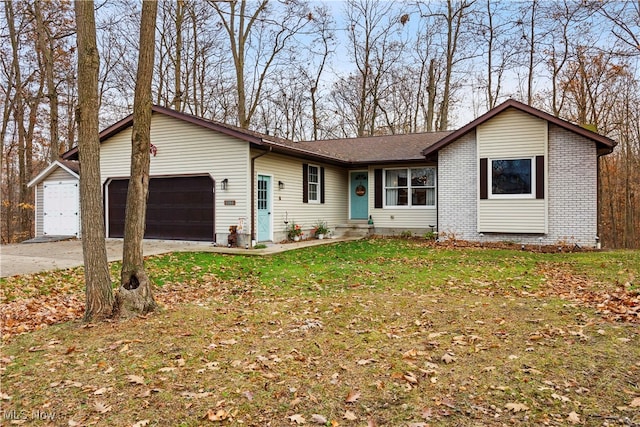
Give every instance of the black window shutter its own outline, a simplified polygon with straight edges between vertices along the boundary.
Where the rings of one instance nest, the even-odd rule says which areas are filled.
[[[303,186],[303,203],[308,203],[308,164],[304,164],[302,165],[303,175],[303,180],[302,178]]]
[[[383,196],[382,173],[382,169],[374,169],[374,189],[375,193],[374,200],[374,208],[383,208]]]
[[[544,156],[536,156],[536,199],[544,199],[545,195],[544,182],[545,182],[544,169]]]
[[[321,166],[320,171],[320,201],[323,205],[325,202],[325,168]]]
[[[479,174],[480,174],[479,178],[480,188],[480,199],[488,199],[488,158],[480,158]]]

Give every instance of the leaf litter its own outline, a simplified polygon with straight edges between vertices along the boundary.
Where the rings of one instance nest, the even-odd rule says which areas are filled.
[[[574,280],[549,271],[539,289],[526,290],[496,285],[464,289],[461,285],[395,288],[391,283],[377,290],[361,286],[344,292],[300,294],[298,285],[275,291],[257,282],[249,293],[246,283],[207,281],[196,293],[198,297],[179,297],[162,312],[127,323],[105,323],[77,329],[73,323],[16,337],[5,345],[2,362],[3,383],[10,385],[3,393],[28,408],[47,405],[65,408],[81,426],[96,417],[106,417],[123,426],[136,420],[188,424],[240,422],[245,425],[262,425],[273,420],[286,425],[317,423],[326,420],[326,425],[389,425],[416,424],[441,425],[473,423],[486,425],[591,423],[598,420],[638,422],[637,381],[640,365],[626,363],[639,358],[637,329],[579,299],[580,290],[596,286],[581,276]],[[123,396],[122,379],[143,406],[131,406]],[[566,298],[554,290],[565,279],[574,281]],[[70,389],[74,393],[55,393],[47,389],[49,383],[58,383],[55,390]],[[28,359],[36,362],[32,372],[20,367]],[[47,377],[47,387],[38,389],[37,377]],[[82,410],[81,400],[91,397],[93,406]],[[14,352],[14,345],[35,350],[21,353]],[[620,398],[619,391],[625,387],[632,393]]]

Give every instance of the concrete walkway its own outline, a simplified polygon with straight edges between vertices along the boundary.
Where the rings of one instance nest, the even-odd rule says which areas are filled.
[[[84,265],[81,240],[68,240],[64,241],[37,243],[4,245],[0,246],[0,277],[29,274],[59,269],[66,269]],[[145,256],[174,252],[211,252],[242,255],[267,255],[310,246],[328,244],[341,241],[357,240],[363,237],[346,237],[320,240],[314,239],[282,244],[283,243],[268,243],[265,249],[252,249],[219,247],[207,242],[194,242],[151,240],[144,240],[143,247]],[[108,261],[117,261],[122,259],[122,253],[123,243],[122,239],[108,239],[106,243]]]

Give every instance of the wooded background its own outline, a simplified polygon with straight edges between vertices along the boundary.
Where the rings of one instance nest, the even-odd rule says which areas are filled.
[[[293,140],[306,140],[455,129],[511,97],[618,140],[614,154],[600,158],[600,239],[605,247],[640,248],[640,1],[617,1],[543,1],[457,0],[400,2],[365,0],[310,2],[298,0],[224,1],[180,0],[159,2],[152,102],[188,113]],[[4,2],[0,22],[0,100],[2,117],[0,166],[2,179],[1,243],[17,242],[33,236],[34,194],[26,184],[59,154],[76,145],[77,129],[75,115],[77,103],[74,5],[63,0],[20,0]],[[131,113],[135,83],[141,3],[128,0],[97,2],[98,40],[100,55],[100,118],[103,128]]]

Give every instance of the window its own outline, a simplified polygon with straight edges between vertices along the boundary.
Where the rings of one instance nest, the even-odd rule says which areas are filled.
[[[261,177],[258,178],[257,201],[257,210],[268,210],[268,191],[267,180]]]
[[[435,177],[435,168],[431,167],[423,168],[399,169],[391,169],[385,170],[384,186],[385,202],[385,207],[435,207],[436,192]]]
[[[491,196],[496,198],[505,197],[534,197],[535,178],[532,158],[523,158],[521,159],[491,159],[491,166],[490,174],[491,184]]]
[[[312,203],[320,203],[320,178],[319,167],[310,165],[308,167],[308,201]]]
[[[311,165],[304,163],[302,166],[302,203],[316,203],[325,204],[325,168],[319,166]]]

